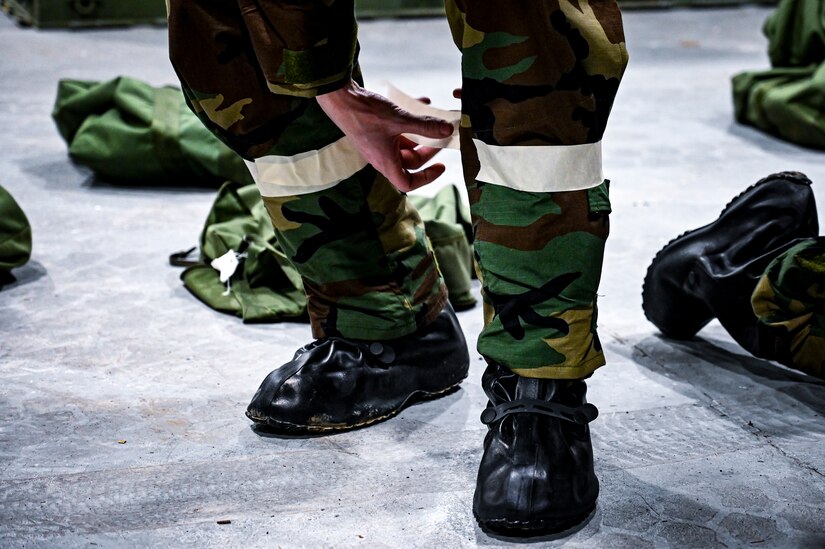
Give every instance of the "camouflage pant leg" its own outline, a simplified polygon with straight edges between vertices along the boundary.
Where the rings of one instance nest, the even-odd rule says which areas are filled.
[[[820,378],[825,378],[825,236],[803,240],[771,262],[760,279],[751,299],[753,309],[760,322],[771,328],[779,335],[778,340],[783,342],[779,362]]]
[[[446,303],[447,293],[419,216],[403,195],[373,169],[369,167],[328,190],[309,194],[279,197],[263,197],[281,246],[302,275],[314,337],[338,335],[358,339],[390,339],[409,334],[434,319]]]
[[[207,126],[239,154],[254,161],[254,174],[281,246],[302,275],[314,337],[337,335],[361,339],[387,339],[407,335],[436,317],[446,302],[446,290],[419,216],[406,197],[351,150],[339,129],[328,119],[313,98],[282,94],[272,80],[291,70],[311,81],[312,66],[264,66],[287,56],[276,41],[268,38],[255,21],[256,2],[215,2],[204,0],[171,0],[169,21],[170,56],[191,108]],[[279,20],[305,12],[293,5],[261,4],[260,9],[285,11],[268,15]],[[307,51],[289,54],[300,61],[300,54],[322,62],[327,57]],[[314,2],[318,10],[337,9],[347,1],[331,3]],[[348,15],[353,18],[351,0]]]
[[[596,331],[596,300],[610,211],[606,181],[602,180],[599,145],[627,59],[620,13],[614,0],[547,0],[526,2],[447,0],[447,10],[455,42],[462,51],[462,156],[475,227],[475,251],[485,299],[485,324],[477,346],[484,358],[503,364],[522,376],[566,379],[585,378],[605,362]]]

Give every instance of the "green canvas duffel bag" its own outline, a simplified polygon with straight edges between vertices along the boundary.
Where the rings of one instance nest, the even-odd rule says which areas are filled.
[[[746,72],[733,76],[733,99],[737,122],[754,126],[774,135],[805,146],[825,149],[825,3],[821,0],[782,0],[778,8],[765,22],[764,31],[769,40],[768,52],[773,68],[765,71]]]
[[[32,234],[29,222],[21,208],[10,194],[0,185],[0,288],[14,280],[11,274],[12,269],[23,265],[29,260],[32,249]]]
[[[217,187],[227,180],[250,184],[252,179],[242,159],[207,130],[185,104],[182,92],[174,87],[153,87],[146,83],[129,77],[119,77],[105,82],[60,80],[53,114],[53,118],[61,135],[67,141],[70,156],[77,162],[89,167],[102,177],[122,182],[153,186],[165,185],[182,186],[208,186]]]

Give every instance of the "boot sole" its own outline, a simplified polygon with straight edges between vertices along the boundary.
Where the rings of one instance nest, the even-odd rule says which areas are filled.
[[[685,325],[676,330],[661,330],[663,334],[674,339],[690,339],[715,317],[702,301],[687,299],[674,308],[684,320],[687,311],[693,308],[707,309],[707,313],[690,322],[686,322]],[[717,219],[723,215],[746,194],[769,181],[780,179],[806,186],[812,186],[812,181],[800,172],[781,172],[766,177],[749,186],[727,203],[720,213]],[[642,308],[647,320],[658,327],[658,323],[652,318],[645,306],[650,300],[647,294],[650,287],[652,274],[657,266],[660,256],[677,241],[698,231],[704,229],[707,225],[687,231],[669,241],[655,256],[647,270],[642,287]]]
[[[244,414],[254,422],[256,427],[274,434],[284,434],[292,436],[326,434],[344,432],[361,428],[390,419],[396,416],[407,407],[413,404],[436,399],[456,391],[467,376],[466,374],[461,380],[443,389],[436,391],[414,391],[396,408],[383,415],[370,418],[358,423],[352,424],[305,425],[291,423],[268,418],[259,418],[251,416],[248,411]]]
[[[474,515],[479,525],[485,532],[511,537],[528,537],[543,536],[564,533],[571,534],[586,525],[595,513],[596,503],[589,510],[577,516],[558,520],[543,519],[528,521],[509,520],[505,518],[484,520],[480,519],[474,510]]]

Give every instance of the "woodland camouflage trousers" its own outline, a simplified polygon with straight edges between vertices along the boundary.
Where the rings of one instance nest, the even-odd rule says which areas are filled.
[[[768,327],[781,344],[777,345],[780,354],[776,358],[779,362],[820,378],[825,378],[825,237],[799,239],[791,248],[775,257],[762,274],[751,297],[751,304],[758,321]]]
[[[461,153],[475,231],[474,251],[484,299],[485,326],[477,343],[480,354],[525,376],[573,379],[588,376],[605,361],[596,331],[596,299],[610,214],[607,184],[602,175],[600,143],[627,59],[620,13],[615,0],[446,1],[452,37],[462,53]],[[446,290],[418,214],[406,198],[364,162],[312,97],[337,88],[350,76],[360,81],[352,0],[295,2],[174,0],[170,1],[170,55],[192,109],[208,127],[249,162],[281,245],[303,276],[314,337],[337,336],[360,339],[387,339],[407,335],[431,321],[446,304]]]

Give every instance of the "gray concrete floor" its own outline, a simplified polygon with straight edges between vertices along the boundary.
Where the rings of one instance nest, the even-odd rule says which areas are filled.
[[[17,198],[33,223],[35,246],[32,263],[16,272],[20,281],[0,293],[0,546],[418,547],[506,546],[514,540],[486,536],[471,518],[471,498],[484,429],[477,419],[485,400],[478,384],[483,362],[474,354],[471,375],[461,390],[437,401],[408,408],[399,418],[356,432],[314,439],[265,438],[254,433],[242,412],[260,380],[311,336],[303,324],[248,325],[205,308],[184,290],[166,255],[194,243],[214,194],[208,191],[116,187],[95,180],[86,169],[72,165],[49,116],[58,77],[106,79],[125,73],[160,85],[176,81],[166,58],[164,28],[41,32],[19,28],[0,17],[0,121],[0,182]],[[613,181],[613,226],[601,292],[601,330],[610,364],[593,377],[591,399],[602,411],[592,428],[602,492],[597,513],[583,529],[565,538],[534,541],[537,545],[583,547],[825,546],[825,384],[743,353],[714,322],[691,344],[662,340],[640,311],[640,285],[653,253],[679,232],[713,220],[726,202],[746,186],[772,172],[790,169],[806,172],[814,181],[817,198],[825,205],[825,155],[785,143],[733,123],[729,79],[737,71],[768,66],[760,28],[768,10],[749,8],[706,11],[629,12],[625,17],[631,61],[605,141],[605,170]],[[449,108],[459,63],[442,20],[363,22],[363,60],[369,82],[389,81]],[[470,340],[479,332],[481,312],[478,308],[459,315]],[[452,167],[445,180],[460,181],[455,156],[446,156]]]

